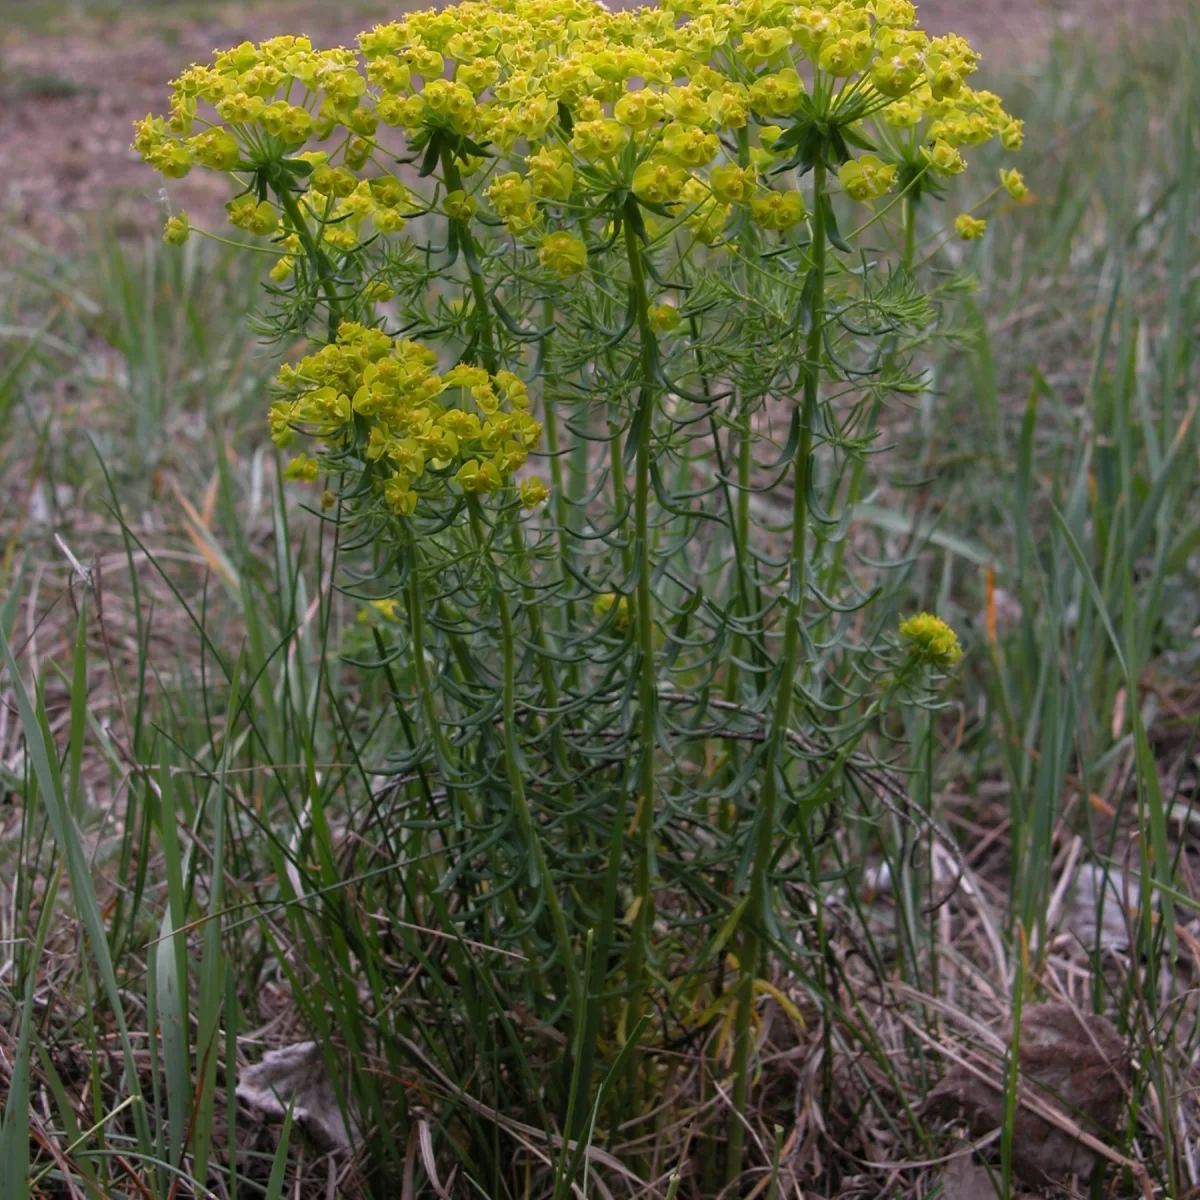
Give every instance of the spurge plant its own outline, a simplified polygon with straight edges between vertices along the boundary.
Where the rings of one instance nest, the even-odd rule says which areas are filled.
[[[542,1191],[561,1197],[605,1144],[613,1190],[651,1171],[653,1132],[689,1113],[707,1195],[743,1176],[761,1006],[772,998],[798,1030],[816,1014],[829,1046],[871,1038],[840,1006],[827,945],[827,878],[841,822],[903,807],[903,741],[962,652],[952,629],[926,613],[898,624],[905,564],[853,520],[881,453],[880,418],[926,389],[923,357],[964,285],[960,272],[927,270],[940,248],[936,202],[972,148],[996,138],[1015,151],[1023,132],[994,95],[968,86],[978,58],[962,37],[926,35],[907,0],[677,2],[620,12],[586,0],[502,0],[413,13],[360,35],[358,49],[316,49],[303,36],[240,44],[175,80],[169,114],[139,123],[135,148],[170,180],[198,166],[230,176],[229,218],[250,251],[274,256],[262,333],[304,351],[280,370],[267,420],[290,480],[315,487],[309,507],[338,537],[338,589],[370,613],[374,633],[355,670],[386,673],[396,715],[391,753],[369,768],[396,778],[386,825],[397,878],[380,917],[452,934],[447,971],[484,1024],[429,1022],[445,976],[427,969],[414,981],[370,943],[355,948],[376,999],[343,1032],[360,1054],[396,1061],[419,1045],[472,1102],[441,1094],[447,1150],[486,1195],[497,1173],[519,1173],[493,1141],[514,1135],[480,1114],[514,1112],[548,1130]],[[409,1098],[371,1083],[354,1091],[377,1180],[394,1178],[406,1146]],[[557,1047],[544,1064],[511,1022],[518,1007]],[[165,229],[171,243],[202,233],[181,213]],[[976,238],[984,222],[964,213],[956,231]],[[1018,172],[1004,172],[1003,189],[1024,192]]]

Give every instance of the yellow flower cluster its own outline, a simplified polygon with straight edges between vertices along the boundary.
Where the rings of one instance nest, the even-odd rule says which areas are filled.
[[[302,190],[330,248],[352,250],[363,240],[365,222],[378,234],[398,233],[411,198],[386,167],[400,136],[419,149],[438,136],[452,147],[455,180],[444,179],[443,211],[454,220],[470,220],[483,198],[510,233],[541,245],[573,198],[625,188],[660,213],[681,213],[697,240],[718,242],[735,208],[766,229],[785,230],[806,216],[801,195],[769,187],[770,168],[797,155],[801,126],[847,132],[836,153],[843,187],[855,200],[872,200],[924,170],[947,176],[965,168],[962,150],[997,137],[1011,150],[1022,143],[1021,123],[1005,113],[997,96],[967,87],[978,57],[960,36],[931,37],[917,27],[910,0],[666,0],[658,6],[612,11],[594,0],[466,0],[445,9],[419,11],[360,35],[358,49],[317,50],[305,37],[280,37],[218,53],[211,64],[191,66],[175,81],[169,115],[140,121],[134,144],[143,157],[170,178],[185,174],[193,164],[228,172],[264,173],[269,182]],[[273,215],[248,191],[231,210],[231,219],[252,232],[271,233]],[[551,250],[550,268],[561,271],[570,260]],[[303,151],[309,141],[324,141],[333,151]],[[876,149],[853,160],[846,144]],[[469,192],[456,176],[482,174]]]
[[[1015,169],[1000,169],[1000,179],[1001,185],[1013,199],[1020,200],[1026,197],[1028,193],[1028,189],[1021,172]]]
[[[273,440],[281,449],[291,444],[297,433],[316,439],[334,460],[354,459],[364,471],[373,468],[386,503],[399,515],[412,515],[420,502],[443,496],[452,483],[467,493],[487,494],[508,486],[541,436],[542,425],[529,414],[529,397],[524,382],[506,370],[492,375],[480,367],[461,365],[439,374],[435,352],[411,341],[392,338],[378,330],[347,322],[340,326],[337,341],[280,370],[278,382],[284,397],[271,405],[269,420]],[[316,479],[318,460],[301,454],[288,465],[289,477],[304,480]],[[545,490],[537,480],[525,480],[518,493],[528,508],[545,500]]]
[[[169,218],[164,226],[163,239],[166,243],[174,245],[182,245],[188,240],[190,233],[190,221],[186,211],[180,209],[180,212]]]
[[[958,215],[955,222],[955,230],[957,235],[961,240],[968,241],[976,240],[982,237],[986,231],[987,223],[986,219],[976,218],[966,213]]]
[[[900,637],[913,662],[945,669],[956,664],[961,658],[963,652],[955,632],[946,622],[935,616],[925,612],[902,621],[899,627]]]

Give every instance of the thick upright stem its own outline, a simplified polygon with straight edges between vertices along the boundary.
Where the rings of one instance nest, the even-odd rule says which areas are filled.
[[[580,1021],[583,1017],[581,985],[576,966],[571,938],[528,801],[522,771],[515,713],[515,637],[509,601],[501,580],[496,578],[495,595],[501,630],[502,688],[502,713],[505,769],[520,838],[533,863],[535,877],[534,885],[542,890],[567,986],[573,1018]],[[477,549],[488,558],[489,564],[494,572],[484,527],[481,506],[476,496],[469,496],[468,503],[470,521]]]
[[[468,823],[473,826],[479,826],[479,816],[471,789],[453,782],[454,770],[451,759],[451,748],[438,713],[425,656],[424,621],[420,583],[415,558],[410,568],[406,599],[412,643],[412,654],[423,721],[433,743],[435,761],[449,796],[457,798]],[[448,930],[452,925],[452,919],[439,890],[431,878],[429,894]],[[527,933],[522,939],[522,945],[531,964],[535,987],[540,990],[542,985],[537,967],[538,956]],[[503,901],[506,918],[516,926],[522,923],[513,893],[510,889],[505,892]],[[500,867],[494,846],[488,849],[488,860],[494,877],[500,877]]]
[[[633,923],[630,968],[631,987],[625,1029],[632,1029],[641,1016],[648,976],[649,935],[653,919],[652,873],[655,806],[655,762],[657,715],[657,691],[654,654],[650,548],[648,530],[651,437],[657,398],[654,364],[657,347],[650,319],[644,266],[637,228],[640,224],[634,198],[628,199],[624,229],[631,284],[640,338],[640,367],[641,385],[638,402],[635,483],[635,527],[634,552],[638,566],[635,612],[638,651],[640,739],[639,797],[635,823],[637,850],[635,885],[637,910]]]
[[[549,386],[543,386],[543,411],[553,493],[556,542],[558,553],[558,581],[564,589],[570,586],[568,564],[573,556],[570,538],[570,501],[566,491],[562,461],[563,453],[556,406],[549,394]],[[566,600],[562,607],[562,628],[555,630],[565,641],[573,635],[576,623],[575,601]],[[567,688],[577,694],[580,684],[579,663],[573,662],[567,667]],[[554,322],[554,303],[547,297],[543,307],[543,326],[550,330]],[[548,378],[550,344],[548,335],[543,347],[543,379]]]
[[[902,203],[903,241],[902,260],[905,267],[911,270],[915,254],[916,238],[915,228],[917,200],[910,194],[905,196]],[[861,499],[866,457],[859,456],[853,463],[845,500],[846,506],[851,507]],[[826,593],[834,594],[842,571],[847,541],[844,537],[835,545],[832,563],[824,583]],[[874,431],[883,399],[877,394],[872,401],[866,424],[866,433],[869,437]],[[893,363],[896,339],[893,335],[884,357],[884,370]]]
[[[903,259],[905,267],[911,270],[914,261],[916,240],[915,227],[916,221],[917,199],[911,192],[904,197],[902,204],[904,232]]]
[[[336,284],[331,272],[328,256],[315,241],[294,194],[285,182],[276,189],[276,194],[299,238],[306,254],[316,270],[325,294],[328,308],[327,337],[330,343],[335,342],[342,317],[340,300],[337,294]]]
[[[467,220],[453,220],[453,224],[466,265],[473,297],[483,366],[493,376],[500,368],[486,283],[479,264],[478,250]],[[555,664],[546,651],[546,641],[539,615],[533,620],[533,633],[539,656],[539,663],[548,700],[552,708],[557,708],[557,686],[553,676]],[[442,178],[450,191],[462,190],[462,182],[453,151],[445,146],[441,152]],[[522,560],[525,554],[524,536],[520,526],[515,526],[513,533],[514,550]],[[557,467],[556,447],[552,447],[552,473]],[[546,405],[548,425],[550,421],[550,404],[547,400]],[[556,479],[556,489],[561,495],[561,481]],[[573,968],[568,962],[563,967],[570,972]],[[562,740],[559,733],[557,743],[561,750]],[[473,524],[477,514],[472,507]],[[507,600],[502,597],[503,605],[507,608]],[[565,768],[565,754],[561,762]]]
[[[750,580],[746,559],[746,548],[749,544],[750,518],[750,502],[753,462],[752,428],[749,402],[744,400],[740,423],[737,468],[738,493],[735,510],[730,514],[733,519],[732,535],[736,569],[738,576],[738,593],[742,620],[748,623],[751,612],[749,592]],[[738,636],[734,641],[734,659],[728,664],[723,697],[732,702],[738,698],[739,668],[736,658],[752,648],[752,640]],[[723,801],[719,821],[722,830],[728,827],[731,802]],[[737,755],[737,744],[734,740],[730,745],[731,755]],[[716,437],[716,428],[714,423],[714,442]]]
[[[538,653],[538,665],[547,707],[551,715],[552,727],[550,735],[553,759],[560,776],[559,790],[563,808],[568,811],[574,810],[576,796],[574,784],[569,780],[570,766],[568,748],[563,733],[563,721],[560,713],[561,699],[554,661],[546,651],[546,637],[536,593],[532,585],[525,581],[522,586],[526,610],[529,616],[532,639]],[[528,576],[525,548],[519,525],[514,523],[511,535],[511,544],[515,558],[524,576]],[[572,817],[567,824],[574,837],[578,831],[578,818]]]
[[[500,365],[495,343],[492,318],[485,280],[479,266],[478,250],[467,220],[450,220],[455,230],[467,269],[474,301],[483,366],[490,374],[495,374]],[[441,154],[443,178],[448,191],[462,190],[462,181],[453,152],[449,147],[443,147]]]
[[[763,937],[768,927],[770,902],[768,870],[776,849],[776,819],[778,791],[786,734],[790,723],[799,653],[806,581],[807,499],[812,452],[812,428],[816,424],[822,359],[826,241],[823,201],[827,169],[819,161],[813,172],[813,206],[811,254],[813,279],[811,317],[806,353],[803,420],[794,462],[794,496],[788,590],[783,606],[785,627],[781,674],[767,743],[761,798],[758,806],[755,848],[745,929],[739,949],[739,978],[734,1040],[732,1115],[729,1142],[728,1181],[733,1184],[742,1174],[744,1142],[744,1117],[748,1087],[754,986],[758,973]]]
[[[406,597],[412,643],[412,654],[417,683],[418,695],[424,721],[435,749],[435,762],[450,795],[456,790],[451,782],[452,774],[450,747],[445,737],[443,725],[438,716],[425,654],[424,621],[421,592],[415,560],[410,567]],[[475,824],[477,817],[470,789],[461,789],[460,794],[468,820]]]

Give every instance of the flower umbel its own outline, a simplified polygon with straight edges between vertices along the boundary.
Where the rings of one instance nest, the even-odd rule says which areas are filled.
[[[924,612],[900,622],[899,630],[900,640],[907,650],[911,661],[945,670],[953,666],[961,659],[963,652],[956,633],[946,622],[931,614]]]
[[[436,371],[437,355],[425,346],[356,323],[343,322],[336,341],[280,370],[278,384],[281,397],[271,407],[270,426],[275,445],[286,446],[298,435],[310,437],[341,473],[364,473],[377,484],[373,490],[397,515],[412,516],[422,502],[433,503],[447,495],[451,479],[468,492],[487,494],[511,486],[511,480],[541,436],[541,424],[529,414],[524,382],[507,371],[492,376],[482,368],[460,365],[443,374]],[[320,460],[304,453],[293,460],[285,473],[290,479],[315,480]],[[528,480],[521,499],[535,494]]]

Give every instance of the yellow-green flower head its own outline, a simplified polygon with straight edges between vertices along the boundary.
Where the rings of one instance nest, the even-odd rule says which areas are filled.
[[[574,128],[570,147],[585,160],[593,161],[610,158],[620,150],[628,135],[628,131],[616,120],[609,118],[599,118],[580,122]]]
[[[768,62],[780,56],[792,44],[792,34],[790,28],[783,26],[769,26],[746,30],[740,39],[739,54],[747,62],[753,65]]]
[[[188,140],[187,144],[193,154],[195,161],[202,166],[218,171],[231,171],[242,156],[238,141],[226,129],[207,129]]]
[[[346,198],[358,188],[358,180],[354,173],[344,167],[333,167],[324,163],[316,166],[312,172],[310,182],[311,190],[321,196],[330,196],[338,198]]]
[[[376,231],[387,236],[402,231],[407,223],[405,218],[395,208],[378,208],[372,214],[372,222]]]
[[[497,467],[490,461],[480,462],[474,458],[464,463],[455,476],[455,481],[466,493],[485,495],[498,490],[503,485]]]
[[[369,184],[370,194],[375,204],[382,208],[394,209],[408,206],[411,202],[411,196],[406,186],[393,176],[388,175],[370,179]]]
[[[987,227],[986,219],[976,218],[964,213],[958,215],[955,222],[955,232],[960,239],[966,241],[976,240],[982,237]]]
[[[695,240],[704,245],[714,245],[720,238],[732,212],[732,205],[720,203],[700,179],[689,179],[682,192],[682,201],[693,206],[687,218],[688,228]]]
[[[870,0],[866,7],[879,25],[886,27],[893,27],[907,29],[913,24],[916,18],[916,9],[911,0]]]
[[[922,75],[924,67],[923,59],[919,50],[909,45],[886,49],[872,64],[870,70],[870,80],[877,90],[884,95],[896,99],[904,97],[916,86]]]
[[[476,211],[478,206],[474,198],[469,196],[462,189],[456,189],[445,196],[443,203],[444,210],[450,219],[460,221],[468,221]]]
[[[290,481],[307,482],[315,482],[319,473],[319,465],[316,459],[309,455],[302,453],[293,458],[286,466],[284,470],[284,478]]]
[[[397,599],[390,597],[369,601],[370,608],[389,621],[396,621],[400,618],[398,611],[399,607]]]
[[[900,638],[913,662],[946,670],[955,665],[962,657],[962,649],[955,631],[945,622],[932,614],[923,612],[900,623],[899,630]]]
[[[384,303],[395,297],[395,290],[383,280],[373,280],[364,288],[363,295],[365,299],[377,303]]]
[[[483,495],[507,487],[542,434],[542,425],[529,414],[529,396],[524,382],[506,370],[491,376],[484,368],[461,364],[440,375],[434,352],[417,343],[392,338],[378,330],[346,321],[339,328],[337,341],[280,370],[277,383],[282,397],[272,405],[268,420],[275,445],[287,446],[298,436],[315,439],[318,444],[339,451],[339,474],[354,460],[375,472],[382,501],[399,516],[412,516],[423,502],[445,494],[452,480],[466,490]],[[302,454],[289,469],[288,478],[313,479],[318,461]]]
[[[966,169],[966,163],[958,149],[952,146],[944,140],[939,139],[925,152],[930,165],[936,173],[944,175],[954,175],[959,174]]]
[[[497,176],[487,189],[486,194],[494,209],[512,233],[520,233],[531,225],[536,215],[536,210],[533,201],[533,189],[531,183],[516,172],[509,172]]]
[[[654,306],[649,313],[651,327],[659,334],[665,334],[671,332],[679,326],[681,319],[678,309],[674,305],[665,303]]]
[[[798,109],[805,91],[803,83],[796,69],[788,67],[776,73],[760,77],[751,85],[749,93],[751,107],[760,115],[772,117],[787,116]]]
[[[615,103],[613,110],[615,119],[623,125],[637,132],[643,132],[655,125],[662,119],[666,110],[663,98],[660,94],[647,89],[627,93]]]
[[[186,211],[183,210],[169,218],[164,227],[163,238],[164,242],[174,245],[182,245],[188,240],[190,233],[190,224],[188,215]]]
[[[778,192],[770,191],[756,197],[751,204],[752,218],[757,225],[766,230],[783,231],[801,222],[806,214],[806,205],[802,194],[797,191]]]
[[[561,202],[570,198],[574,183],[574,167],[570,160],[568,151],[563,147],[545,147],[527,157],[526,164],[533,193],[538,199]]]
[[[633,175],[632,190],[639,199],[653,204],[664,204],[679,200],[683,189],[689,177],[686,171],[665,157],[652,157],[639,164]]]
[[[871,60],[875,47],[869,31],[861,30],[847,36],[829,40],[822,45],[818,58],[820,68],[836,78],[848,78],[863,70]]]
[[[868,153],[855,160],[850,160],[843,164],[839,171],[839,180],[844,191],[854,200],[864,202],[877,198],[887,193],[894,185],[897,173],[895,165],[885,163],[876,155]]]
[[[531,476],[520,483],[518,491],[522,505],[527,509],[532,510],[542,505],[548,497],[549,493],[543,482],[535,476]]]
[[[1020,171],[1015,169],[1000,169],[1000,181],[1001,185],[1013,199],[1020,200],[1028,194],[1028,188]]]
[[[662,135],[661,145],[667,156],[681,167],[696,168],[712,162],[720,150],[719,140],[715,134],[706,132],[698,126],[673,122],[666,127]]]
[[[549,234],[544,238],[538,251],[538,259],[543,266],[557,272],[563,279],[579,273],[587,266],[587,247],[582,241],[564,232]]]

